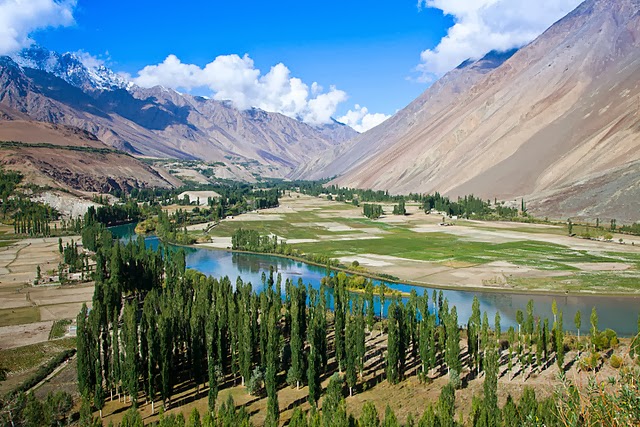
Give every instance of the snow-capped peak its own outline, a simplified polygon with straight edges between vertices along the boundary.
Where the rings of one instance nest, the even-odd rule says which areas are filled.
[[[67,53],[61,54],[44,48],[39,46],[32,46],[21,51],[11,56],[14,61],[23,68],[30,68],[40,70],[53,74],[71,84],[84,90],[104,90],[127,89],[130,84],[126,79],[109,69],[103,65],[89,67],[85,65],[77,55],[73,53]]]

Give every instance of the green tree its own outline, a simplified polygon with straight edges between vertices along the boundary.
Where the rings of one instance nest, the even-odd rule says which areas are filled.
[[[461,370],[460,351],[460,334],[458,325],[457,310],[455,306],[454,306],[451,311],[450,315],[448,316],[448,321],[446,325],[447,334],[446,335],[446,346],[445,357],[449,375],[453,370],[459,375]]]
[[[387,338],[387,380],[392,384],[397,384],[400,380],[400,355],[401,341],[398,318],[399,318],[399,310],[395,301],[392,301],[389,308],[388,312],[387,327],[388,331]]]
[[[125,376],[124,387],[135,406],[137,402],[139,378],[138,342],[138,335],[137,312],[136,307],[133,302],[128,302],[125,306],[123,317],[123,323],[122,332],[124,339],[124,352],[125,352],[123,372]]]
[[[595,307],[593,307],[592,310],[590,318],[591,329],[590,334],[591,332],[591,337],[592,343],[594,347],[594,351],[595,351],[597,335],[598,335],[598,317],[597,312]]]
[[[497,311],[496,312],[494,320],[494,331],[496,338],[496,342],[499,348],[501,336],[501,318],[500,313],[501,312]]]
[[[563,315],[561,311],[558,314],[558,320],[556,330],[556,346],[557,364],[561,372],[564,368],[564,358],[565,354],[564,349],[564,340],[563,319]]]
[[[349,395],[353,396],[353,388],[355,387],[357,380],[357,361],[358,353],[357,355],[356,331],[357,325],[354,316],[347,314],[346,327],[346,358],[345,362],[346,374],[346,381],[349,388]]]
[[[289,427],[306,427],[308,426],[307,417],[305,413],[301,410],[299,406],[294,409],[294,410],[289,423]]]
[[[438,401],[438,414],[439,425],[442,427],[454,427],[455,401],[455,388],[448,382],[442,389]]]
[[[370,333],[374,332],[373,331],[375,313],[374,310],[374,292],[372,280],[368,280],[365,289],[366,309],[366,313],[367,325]]]
[[[343,381],[338,373],[334,373],[330,379],[326,394],[323,400],[322,409],[322,415],[323,425],[327,427],[340,426],[348,426],[346,408],[346,404],[342,393]]]
[[[279,329],[277,323],[277,314],[275,309],[269,314],[269,331],[265,383],[267,391],[267,412],[266,425],[277,426],[279,421],[279,415],[280,415],[277,390],[278,357],[280,353],[280,338]]]
[[[487,352],[484,364],[485,364],[485,374],[486,374],[483,385],[484,399],[484,408],[487,415],[487,426],[498,426],[500,422],[500,411],[498,407],[497,385],[499,366],[499,358],[498,351],[491,347]]]
[[[394,412],[391,407],[387,404],[386,408],[385,409],[385,416],[382,425],[385,427],[400,427],[400,425]]]
[[[358,418],[358,427],[380,427],[380,422],[377,410],[375,405],[372,402],[368,401],[364,404],[359,420]]]
[[[306,331],[306,288],[301,283],[296,287],[292,287],[291,292],[291,337],[290,341],[291,353],[291,366],[288,373],[289,384],[295,384],[298,390],[300,386],[300,383],[304,381],[305,375],[305,366],[304,339]]]

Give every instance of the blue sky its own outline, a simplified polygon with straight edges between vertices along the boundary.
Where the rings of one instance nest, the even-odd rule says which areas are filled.
[[[0,0],[0,28],[4,19],[23,39],[8,36],[0,29],[0,53],[34,41],[50,49],[60,51],[82,51],[104,61],[111,69],[128,74],[139,85],[160,84],[183,91],[231,99],[242,108],[254,106],[304,118],[308,122],[326,121],[329,114],[364,130],[405,106],[426,89],[433,80],[469,57],[479,57],[493,48],[507,49],[524,44],[577,5],[578,0],[543,0],[533,8],[528,0],[400,0],[388,2],[326,0],[318,3],[239,1],[155,1],[33,0],[32,10],[26,11],[18,0]],[[284,65],[270,73],[271,66]],[[7,46],[3,39],[15,42]],[[176,59],[164,61],[172,54]],[[311,86],[315,81],[322,89]],[[205,69],[215,59],[215,65]]]

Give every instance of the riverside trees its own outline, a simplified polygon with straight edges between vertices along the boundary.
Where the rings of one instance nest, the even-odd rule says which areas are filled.
[[[78,318],[78,376],[80,392],[97,410],[103,407],[105,398],[123,398],[135,406],[148,401],[154,411],[158,399],[169,408],[177,386],[190,385],[198,397],[202,389],[208,389],[208,417],[218,416],[222,408],[216,408],[217,391],[226,384],[244,384],[251,393],[260,393],[264,378],[264,391],[268,399],[268,424],[276,424],[279,419],[278,389],[286,382],[295,389],[307,385],[309,402],[316,408],[323,394],[322,383],[336,371],[343,371],[349,395],[361,393],[368,374],[385,371],[388,382],[396,383],[417,372],[427,382],[448,370],[451,384],[436,407],[427,409],[425,419],[439,418],[452,423],[452,390],[464,384],[465,376],[484,374],[485,387],[482,413],[477,420],[499,417],[507,419],[513,406],[498,409],[495,397],[500,364],[517,365],[522,378],[535,361],[538,368],[551,365],[553,355],[557,358],[560,368],[564,368],[564,338],[562,312],[558,312],[552,335],[548,333],[547,323],[536,317],[532,302],[517,317],[524,330],[520,335],[512,328],[507,335],[509,351],[502,350],[500,316],[496,316],[490,326],[487,314],[481,315],[479,303],[474,302],[467,335],[469,358],[461,350],[461,331],[458,325],[457,308],[436,294],[431,303],[427,292],[422,297],[413,292],[406,300],[389,288],[384,297],[390,302],[381,330],[387,329],[387,338],[365,333],[375,321],[373,284],[365,284],[362,295],[348,292],[349,275],[339,274],[325,277],[319,289],[285,280],[283,294],[277,274],[272,270],[265,274],[262,292],[238,278],[234,285],[228,277],[215,279],[187,269],[184,251],[165,248],[154,251],[145,247],[142,239],[125,244],[112,240],[104,227],[95,227],[87,236],[96,246],[96,285],[92,310],[83,309]],[[340,398],[334,396],[335,408],[341,408]],[[327,311],[332,302],[333,314]],[[335,357],[337,365],[327,359]],[[337,395],[337,384],[331,392]]]

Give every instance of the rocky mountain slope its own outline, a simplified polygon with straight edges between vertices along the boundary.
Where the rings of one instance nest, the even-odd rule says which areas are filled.
[[[38,185],[64,189],[106,193],[115,190],[129,190],[133,188],[161,187],[168,188],[180,185],[180,181],[170,176],[167,172],[152,168],[127,154],[118,152],[102,143],[92,134],[77,128],[55,124],[12,119],[20,115],[4,109],[4,113],[10,120],[0,121],[0,165],[7,169],[20,171],[25,177],[26,182]]]
[[[326,178],[340,175],[380,153],[396,140],[397,136],[408,132],[412,129],[419,128],[423,122],[456,103],[465,92],[488,73],[499,66],[514,54],[516,50],[505,52],[491,52],[481,59],[476,61],[468,60],[441,78],[410,104],[380,125],[335,148],[330,156],[325,154],[318,156],[295,171],[292,176],[310,179]]]
[[[235,108],[229,103],[183,94],[160,87],[146,89],[130,84],[104,67],[89,69],[73,54],[58,54],[36,46],[13,57],[0,57],[0,104],[18,111],[33,120],[69,125],[89,131],[109,145],[136,155],[226,162],[251,166],[255,172],[265,176],[283,177],[310,159],[312,155],[332,148],[357,134],[353,129],[336,122],[322,127],[313,127],[280,114],[254,109],[242,111]]]
[[[380,126],[358,137],[341,156],[318,175],[342,175],[333,182],[343,186],[384,189],[397,193],[438,191],[453,196],[473,193],[485,198],[506,200],[524,196],[537,212],[560,216],[575,215],[592,218],[602,216],[637,221],[640,207],[640,0],[587,0],[534,41],[521,49],[502,64],[486,73],[467,74],[464,67],[448,74],[407,108]]]

